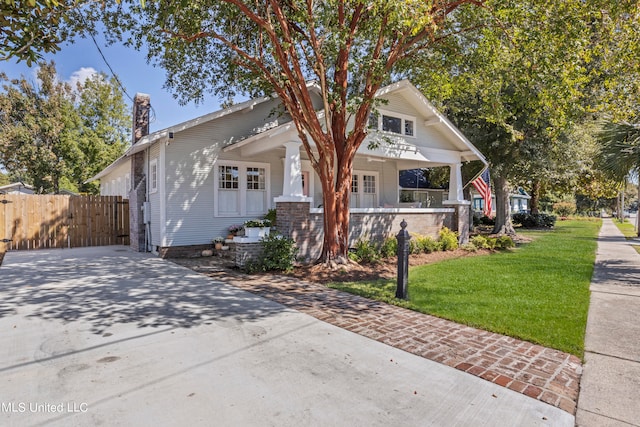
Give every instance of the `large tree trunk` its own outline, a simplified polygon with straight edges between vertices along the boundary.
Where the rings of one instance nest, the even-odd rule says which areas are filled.
[[[539,214],[539,204],[541,188],[541,183],[539,179],[535,179],[532,184],[531,192],[530,207],[530,214]]]
[[[502,234],[515,235],[515,231],[512,224],[510,212],[509,195],[509,189],[510,189],[508,181],[504,177],[494,175],[494,190],[496,198],[496,210],[495,225],[493,231],[494,234]]]
[[[348,259],[350,218],[350,204],[353,155],[338,160],[337,170],[335,170],[327,163],[320,176],[323,192],[324,222],[324,232],[323,249],[319,262],[329,262],[346,263]]]

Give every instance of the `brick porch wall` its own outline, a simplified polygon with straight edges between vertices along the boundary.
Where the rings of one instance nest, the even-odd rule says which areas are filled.
[[[400,222],[404,219],[408,224],[407,230],[412,233],[437,237],[439,230],[444,226],[454,230],[461,226],[468,228],[468,218],[464,226],[464,219],[469,217],[460,214],[457,206],[450,212],[425,212],[405,213],[389,212],[351,213],[350,228],[350,245],[354,244],[359,239],[368,239],[380,241],[389,236],[395,236],[400,229]],[[309,202],[277,202],[276,207],[276,227],[279,232],[295,240],[299,249],[299,257],[304,260],[310,261],[319,257],[321,252],[323,239],[323,214],[310,212]]]

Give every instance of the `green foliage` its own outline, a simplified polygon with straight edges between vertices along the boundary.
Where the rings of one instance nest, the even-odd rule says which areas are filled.
[[[356,262],[361,263],[369,264],[378,262],[380,259],[380,253],[374,242],[366,239],[359,239],[356,243],[352,251],[349,252],[349,257]]]
[[[554,227],[556,220],[556,216],[543,213],[538,214],[522,213],[517,213],[512,215],[513,222],[520,225],[525,228],[550,228]]]
[[[511,237],[507,235],[502,235],[498,237],[497,237],[495,246],[496,248],[505,249],[511,248],[515,247],[515,243]]]
[[[298,250],[293,239],[276,233],[271,233],[261,239],[262,254],[256,262],[252,262],[245,264],[245,271],[252,273],[260,271],[272,271],[287,272],[293,269]]]
[[[83,183],[124,153],[129,124],[122,95],[112,82],[107,82],[104,76],[95,76],[74,90],[67,84],[60,81],[56,72],[55,63],[41,63],[38,72],[39,86],[33,86],[24,78],[10,81],[0,76],[3,86],[0,96],[0,111],[4,112],[0,118],[0,163],[12,176],[34,186],[38,193],[57,192],[61,189],[84,192],[94,192],[98,189],[94,184],[88,185]]]
[[[558,202],[553,205],[553,211],[562,217],[567,217],[574,214],[576,211],[576,204],[572,202],[565,201],[563,202]]]
[[[484,215],[480,217],[474,215],[473,218],[473,224],[474,226],[483,225],[494,226],[495,224],[495,218],[489,217],[485,215]]]
[[[270,221],[268,222],[272,225],[275,225],[276,223],[276,216],[277,212],[276,209],[269,209],[267,213],[264,217],[265,220]]]
[[[30,66],[42,57],[42,53],[53,53],[60,50],[59,45],[65,40],[60,30],[61,21],[67,18],[70,6],[65,2],[61,2],[54,0],[31,0],[29,1],[0,1],[0,60],[7,60],[14,57],[19,61],[23,60]]]
[[[446,227],[443,227],[439,232],[439,242],[441,247],[443,251],[447,251],[454,250],[458,248],[458,235],[456,232],[452,231]]]
[[[475,252],[479,249],[473,243],[469,242],[470,243],[466,243],[460,246],[460,248],[468,252]]]
[[[397,238],[390,236],[385,239],[382,244],[380,248],[380,254],[382,258],[390,258],[397,255],[398,245]]]
[[[270,227],[271,225],[271,221],[265,218],[266,219],[260,219],[248,220],[244,222],[244,227],[258,227],[256,228]]]
[[[476,248],[481,249],[491,249],[494,247],[490,247],[487,237],[486,237],[482,235],[476,235],[470,238],[470,243],[474,245]]]
[[[415,238],[417,247],[419,252],[428,253],[436,252],[441,250],[442,246],[441,242],[436,241],[433,237],[429,236],[416,236]]]

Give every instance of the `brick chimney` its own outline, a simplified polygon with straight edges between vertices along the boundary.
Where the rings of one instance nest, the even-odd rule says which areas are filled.
[[[132,155],[131,160],[131,187],[129,195],[130,237],[130,246],[134,251],[143,252],[147,250],[145,243],[145,227],[142,208],[146,198],[145,154],[144,150]],[[132,145],[135,145],[140,139],[149,134],[150,95],[136,92],[133,104],[133,114]]]

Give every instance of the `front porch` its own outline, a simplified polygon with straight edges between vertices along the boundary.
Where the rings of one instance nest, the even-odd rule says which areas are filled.
[[[412,233],[437,237],[440,229],[446,227],[459,232],[462,241],[466,241],[468,237],[469,219],[469,204],[459,204],[451,207],[437,208],[363,208],[350,210],[350,245],[354,245],[359,239],[367,239],[381,242],[385,238],[396,235],[400,228],[400,221],[405,220],[408,224],[407,230]],[[276,205],[277,218],[276,227],[279,232],[294,239],[299,249],[299,257],[305,261],[311,261],[318,258],[321,253],[324,234],[323,229],[323,208],[311,208],[308,201],[297,202],[293,201],[289,202],[279,201]]]

